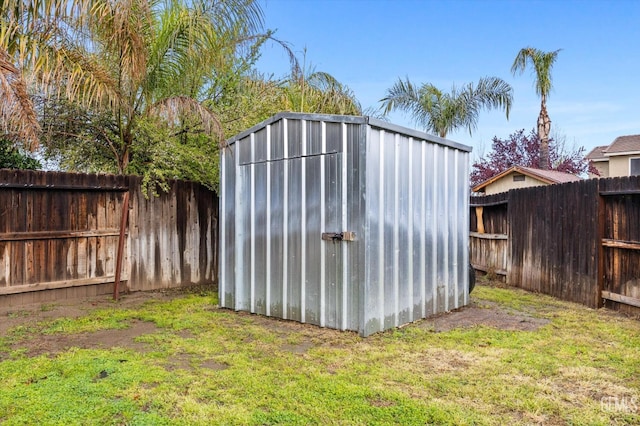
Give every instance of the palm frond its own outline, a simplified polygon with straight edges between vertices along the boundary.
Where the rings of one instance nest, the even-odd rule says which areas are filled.
[[[418,90],[408,79],[404,81],[400,79],[387,91],[387,96],[381,100],[386,113],[396,109],[402,110],[410,113],[414,121],[427,131],[435,133],[444,138],[448,133],[462,127],[466,127],[471,134],[477,127],[478,118],[481,110],[486,109],[505,109],[507,113],[507,119],[511,107],[513,95],[511,87],[504,81],[496,77],[485,77],[480,80],[476,87],[472,82],[459,88],[454,85],[449,93],[445,93],[431,83],[423,84]]]
[[[120,86],[135,86],[146,76],[149,53],[147,48],[154,22],[149,2],[144,0],[121,0],[114,2],[107,0],[95,0],[90,12],[90,21],[92,37],[101,44],[103,54],[110,56],[117,67],[116,71]]]
[[[508,83],[500,78],[494,77],[484,77],[479,80],[474,92],[475,96],[484,107],[490,109],[504,109],[508,120],[513,101],[513,89]]]
[[[381,99],[383,110],[385,114],[395,110],[400,110],[408,112],[412,117],[417,125],[431,129],[432,125],[429,121],[429,103],[432,96],[436,94],[432,92],[432,87],[427,87],[424,85],[419,89],[411,83],[409,79],[403,80],[399,78],[397,82],[392,87],[388,89],[385,97]]]
[[[0,28],[0,47],[4,48],[11,57],[23,67],[33,68],[37,60],[38,45],[50,43],[59,36],[63,30],[68,30],[76,24],[82,22],[82,17],[86,15],[90,4],[92,0],[1,0],[0,5],[0,14],[3,18],[3,22]]]
[[[10,57],[5,50],[0,48],[0,127],[9,139],[22,141],[26,148],[32,151],[38,147],[38,136],[40,129],[32,102],[27,92],[27,88],[20,71],[11,61]]]
[[[63,96],[72,101],[76,101],[84,105],[90,105],[109,108],[118,105],[121,101],[122,95],[118,87],[118,83],[112,73],[96,55],[89,53],[77,46],[60,41],[56,46],[41,46],[35,69],[32,74],[43,93],[57,97]]]
[[[205,25],[203,29],[202,22],[190,14],[188,10],[174,6],[163,10],[156,26],[156,34],[149,47],[149,59],[144,87],[145,93],[151,93],[162,89],[173,82],[176,77],[182,74],[186,65],[191,58],[198,60],[191,51],[199,51],[198,47],[191,44],[201,45],[203,39],[192,37],[191,25],[196,22],[199,26],[197,33],[204,37],[209,30]]]
[[[558,53],[563,49],[547,52],[531,47],[525,47],[520,50],[517,55],[512,66],[511,70],[514,75],[523,73],[529,64],[535,76],[534,84],[536,92],[539,96],[547,98],[552,88],[552,81],[551,70],[557,58]]]
[[[243,27],[242,32],[249,34],[262,32],[264,24],[264,16],[260,3],[256,0],[219,0],[215,1],[205,0],[193,0],[194,9],[198,10],[209,17],[210,22],[215,23],[217,33],[227,33],[231,31],[239,24]]]

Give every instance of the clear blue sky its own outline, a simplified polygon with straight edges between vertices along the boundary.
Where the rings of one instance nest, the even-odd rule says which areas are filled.
[[[587,151],[597,145],[608,145],[616,136],[640,133],[640,1],[634,0],[544,0],[540,1],[474,0],[262,0],[266,27],[277,31],[275,37],[288,42],[301,59],[306,47],[306,61],[317,71],[328,72],[352,89],[364,108],[380,106],[379,102],[398,77],[407,77],[414,83],[430,82],[447,91],[453,86],[477,81],[481,76],[496,76],[504,79],[514,87],[514,105],[508,122],[503,112],[482,112],[476,132],[470,137],[467,131],[452,133],[447,138],[472,146],[476,155],[489,151],[493,136],[504,138],[517,129],[534,129],[539,109],[539,101],[533,88],[533,76],[527,71],[519,76],[512,76],[510,68],[517,53],[521,48],[529,46],[547,51],[562,49],[552,72],[554,88],[548,100],[548,110],[552,123],[552,131],[566,136],[566,145],[584,146]],[[288,60],[282,49],[270,43],[265,48],[257,67],[263,73],[281,77],[288,73]],[[410,115],[393,113],[391,122],[414,128]]]

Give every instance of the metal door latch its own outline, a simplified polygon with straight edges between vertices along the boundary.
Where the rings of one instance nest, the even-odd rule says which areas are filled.
[[[355,241],[355,236],[356,238],[355,232],[349,231],[334,233],[322,233],[322,240],[335,242],[340,241]]]

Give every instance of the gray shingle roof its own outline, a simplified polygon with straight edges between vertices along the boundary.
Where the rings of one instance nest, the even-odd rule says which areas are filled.
[[[627,136],[620,136],[615,139],[608,147],[604,152],[605,156],[610,156],[613,154],[628,152],[640,152],[640,135],[629,135]]]
[[[598,146],[588,153],[585,158],[588,160],[596,161],[600,160],[604,161],[609,160],[605,157],[604,153],[609,146],[610,145],[606,145],[604,146]]]

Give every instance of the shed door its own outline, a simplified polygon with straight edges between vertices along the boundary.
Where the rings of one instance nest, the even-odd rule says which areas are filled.
[[[252,312],[339,329],[348,328],[347,317],[356,313],[347,314],[347,303],[355,294],[345,287],[344,267],[347,251],[352,242],[323,238],[323,234],[339,234],[344,232],[347,221],[344,182],[343,153],[328,153],[308,156],[240,165],[241,190],[238,195],[245,207],[240,209],[242,217],[237,218],[239,224],[240,254],[237,260],[236,270],[242,278],[236,288],[237,300],[246,301],[248,306],[239,303],[235,309],[246,309]]]
[[[346,322],[343,326],[343,304],[347,297],[343,282],[343,261],[348,242],[340,240],[338,236],[344,231],[343,223],[346,219],[343,209],[343,153],[332,153],[291,160],[292,168],[290,178],[293,187],[290,196],[289,214],[296,225],[298,212],[301,213],[300,227],[292,226],[290,236],[294,240],[299,240],[301,244],[299,252],[291,251],[291,258],[300,257],[300,270],[293,274],[300,273],[300,279],[292,281],[292,285],[300,283],[299,294],[294,294],[290,302],[293,316],[297,313],[297,303],[300,302],[300,321],[335,328],[346,328]],[[292,289],[295,293],[299,289]]]

